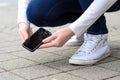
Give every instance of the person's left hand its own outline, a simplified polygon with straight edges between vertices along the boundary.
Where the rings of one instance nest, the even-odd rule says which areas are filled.
[[[70,28],[66,27],[67,28],[63,28],[59,30],[53,34],[49,37],[43,40],[43,42],[44,44],[40,46],[40,48],[44,48],[55,47],[62,47],[74,34],[71,30]]]

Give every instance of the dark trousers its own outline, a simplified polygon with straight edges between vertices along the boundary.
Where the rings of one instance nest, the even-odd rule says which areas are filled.
[[[67,23],[71,23],[81,16],[84,12],[89,6],[93,1],[94,0],[31,0],[31,1],[28,6],[26,14],[27,14],[27,17],[30,22],[39,27],[48,26],[54,27],[57,26],[63,25]],[[106,26],[106,20],[104,14],[87,30],[87,33],[92,34],[103,34],[108,33],[108,30]],[[120,10],[120,0],[119,0],[107,11],[110,12]]]

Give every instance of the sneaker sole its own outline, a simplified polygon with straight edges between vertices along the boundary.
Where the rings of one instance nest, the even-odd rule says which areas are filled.
[[[110,50],[108,53],[97,59],[93,60],[79,60],[75,59],[77,60],[73,59],[69,59],[69,63],[71,64],[80,65],[92,65],[105,58],[111,55],[111,54]]]

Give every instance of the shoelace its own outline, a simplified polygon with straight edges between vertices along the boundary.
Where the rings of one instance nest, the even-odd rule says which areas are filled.
[[[100,40],[101,39],[97,37],[99,36],[96,36],[92,37],[86,36],[83,44],[78,51],[81,52],[85,53],[89,53],[90,54],[97,46]]]

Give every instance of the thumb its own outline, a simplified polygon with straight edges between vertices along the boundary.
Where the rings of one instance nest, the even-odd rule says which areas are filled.
[[[23,41],[22,39],[23,42],[30,37],[29,32],[28,31],[24,31],[23,33],[22,31]]]
[[[21,32],[23,31],[19,31],[19,34],[22,41],[23,42],[29,37],[28,33],[25,31]]]
[[[43,40],[43,43],[47,43],[52,42],[55,38],[56,40],[57,36],[51,35],[51,36]]]

